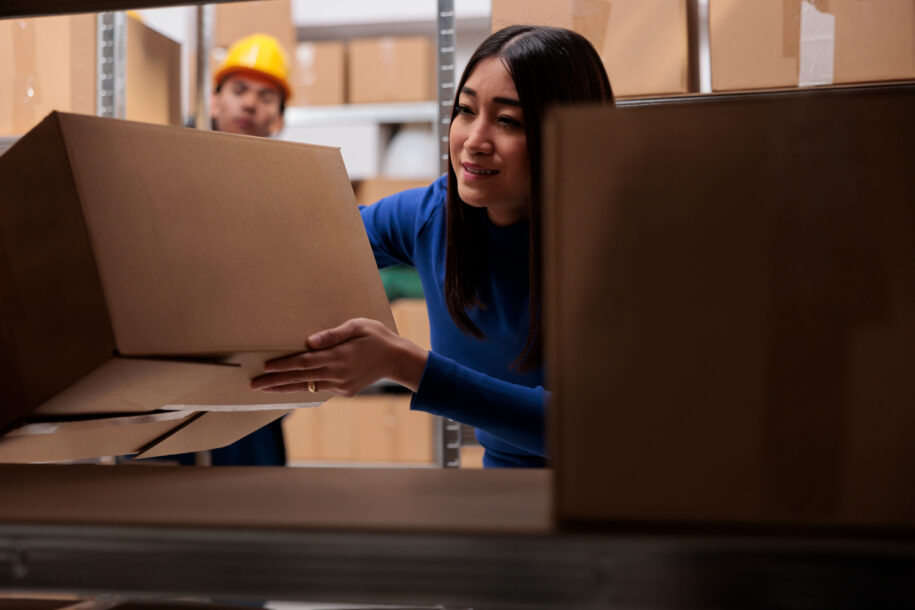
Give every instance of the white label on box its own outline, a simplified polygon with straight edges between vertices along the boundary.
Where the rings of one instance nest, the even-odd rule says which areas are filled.
[[[799,65],[798,87],[833,84],[834,79],[835,33],[836,17],[828,13],[821,12],[810,2],[806,0],[801,4]]]

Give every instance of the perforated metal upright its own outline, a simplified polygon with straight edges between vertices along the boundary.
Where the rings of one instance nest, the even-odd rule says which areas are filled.
[[[96,111],[99,116],[113,118],[126,118],[126,112],[126,12],[104,12],[97,15],[97,64]]]
[[[440,162],[440,173],[448,172],[448,137],[451,118],[451,110],[455,93],[455,58],[456,36],[454,6],[454,0],[438,0],[437,4],[438,94],[438,107],[437,136],[439,144]],[[446,468],[460,468],[460,449],[462,442],[462,431],[461,424],[445,417],[437,417],[435,423],[436,461],[439,466]]]

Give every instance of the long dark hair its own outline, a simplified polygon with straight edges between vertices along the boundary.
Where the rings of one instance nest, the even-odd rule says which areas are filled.
[[[540,26],[511,26],[493,33],[477,49],[470,59],[458,84],[451,116],[453,121],[457,114],[459,96],[467,79],[480,61],[497,56],[506,67],[514,83],[521,103],[531,177],[529,310],[530,320],[526,344],[512,366],[524,371],[536,368],[542,361],[543,343],[541,313],[542,292],[541,219],[542,198],[541,183],[542,120],[548,105],[586,102],[613,102],[611,86],[599,55],[583,36],[566,29]],[[466,310],[473,307],[486,308],[481,295],[488,273],[484,219],[486,208],[475,208],[462,201],[458,193],[457,178],[449,157],[448,171],[445,297],[450,316],[463,331],[478,338],[485,336],[470,318]]]

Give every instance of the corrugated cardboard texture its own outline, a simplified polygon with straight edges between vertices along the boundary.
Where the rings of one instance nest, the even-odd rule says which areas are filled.
[[[300,42],[295,48],[295,55],[291,75],[291,84],[295,106],[322,105],[337,105],[346,103],[345,86],[345,44],[341,41],[329,41],[325,42]]]
[[[798,63],[801,41],[800,9],[802,0],[783,0],[779,2],[745,2],[738,0],[709,0],[709,18],[713,90],[726,90],[796,86],[798,82]],[[846,83],[915,78],[915,4],[908,0],[817,0],[814,4],[819,11],[834,15],[836,19],[834,69],[834,83]]]
[[[61,117],[76,179],[108,303],[119,349],[126,355],[201,354],[243,351],[290,351],[302,349],[308,334],[340,324],[351,317],[369,316],[394,325],[340,155],[336,149],[216,133],[206,133],[69,115]]]
[[[0,65],[10,67],[0,71],[0,134],[18,135],[27,132],[53,110],[92,114],[96,113],[96,16],[92,14],[15,20],[0,20]],[[126,115],[128,119],[161,124],[179,125],[181,121],[180,90],[180,44],[146,26],[133,17],[127,20],[127,44]]]
[[[667,93],[684,93],[689,90],[687,0],[492,0],[492,31],[514,24],[547,25],[572,29],[588,38],[601,56],[610,78],[614,94],[619,97],[628,97]]]
[[[111,358],[115,343],[95,262],[61,134],[58,116],[49,117],[0,158],[0,182],[3,186],[3,204],[0,208],[0,327],[2,331],[0,370],[0,430],[16,418],[37,407]]]
[[[405,468],[332,469],[233,467],[186,468],[142,465],[116,467],[0,465],[0,479],[4,484],[4,501],[0,503],[0,522],[7,524],[81,524],[226,528],[322,530],[332,529],[467,532],[545,533],[550,531],[549,488],[552,473],[544,470],[495,469],[483,471]]]
[[[291,61],[296,39],[291,17],[291,0],[269,0],[269,1],[221,3],[217,5],[215,22],[214,47],[228,47],[242,37],[255,33],[262,33],[271,35],[278,39]]]
[[[347,73],[348,84],[347,93],[350,103],[373,103],[423,101],[435,98],[435,62],[432,41],[424,36],[388,37],[373,39],[359,39],[350,41],[347,53],[348,68]]]
[[[915,495],[908,492],[915,477],[915,388],[910,379],[915,366],[915,181],[913,152],[915,87],[693,103],[625,110],[571,110],[557,114],[547,133],[547,325],[553,399],[551,439],[557,470],[557,514],[563,522],[639,520],[888,526],[915,526]]]

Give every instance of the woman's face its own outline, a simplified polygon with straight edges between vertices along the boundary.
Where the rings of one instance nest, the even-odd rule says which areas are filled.
[[[466,81],[458,96],[458,111],[450,127],[450,154],[461,200],[472,206],[486,208],[490,219],[496,226],[505,226],[530,218],[531,180],[523,117],[517,92],[511,77],[500,58],[488,58],[478,63]]]

